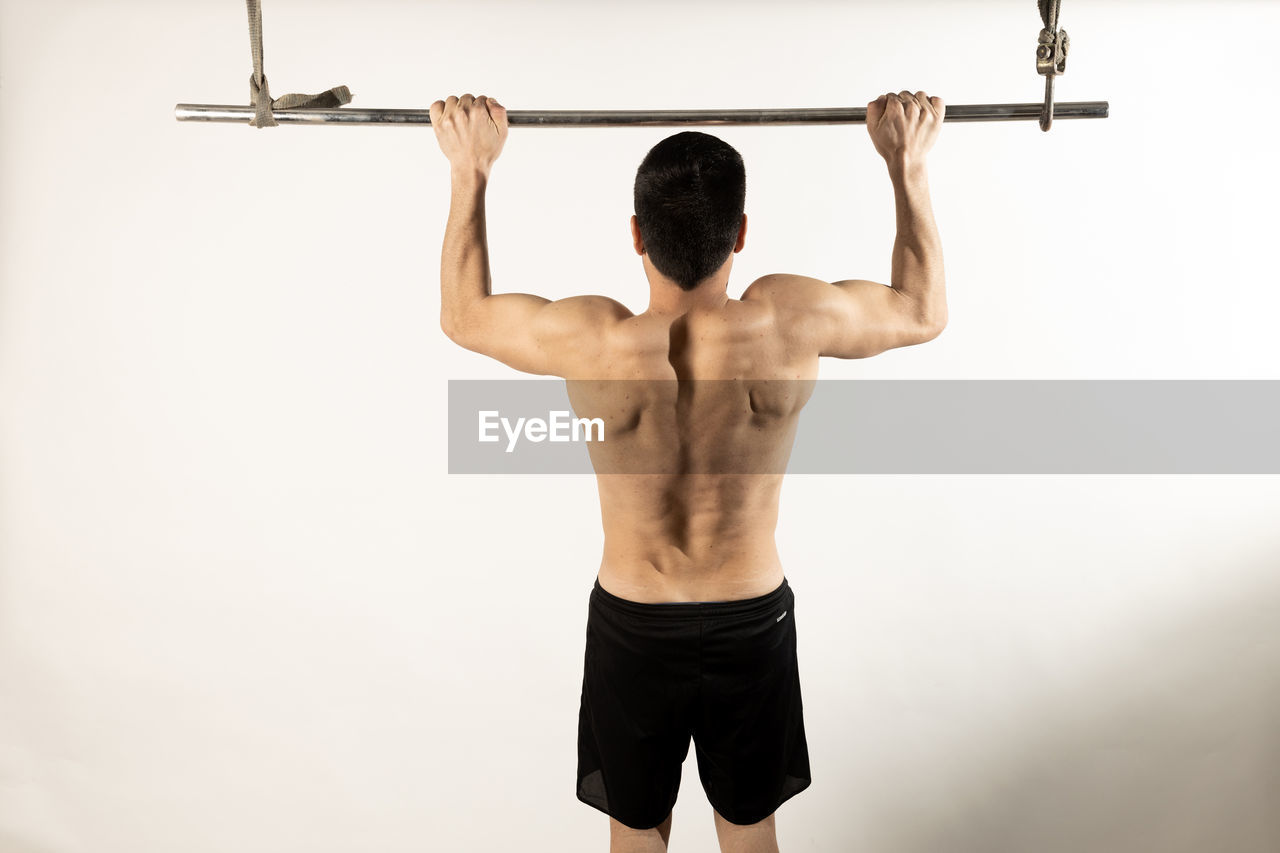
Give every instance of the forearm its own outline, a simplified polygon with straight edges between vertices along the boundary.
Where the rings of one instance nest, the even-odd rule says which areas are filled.
[[[485,193],[488,176],[472,171],[455,169],[451,176],[451,204],[442,250],[440,278],[441,284],[441,328],[452,338],[463,329],[464,319],[469,309],[490,295],[491,282],[485,216]]]
[[[895,289],[908,296],[919,306],[921,322],[928,326],[939,328],[946,325],[947,313],[942,248],[932,209],[926,165],[922,161],[912,164],[891,163],[889,170],[895,193],[897,230],[892,257],[891,284]]]

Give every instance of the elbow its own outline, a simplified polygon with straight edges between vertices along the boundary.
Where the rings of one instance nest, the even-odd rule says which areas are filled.
[[[442,332],[454,343],[465,348],[469,348],[464,340],[465,325],[456,318],[442,313],[440,325]]]
[[[440,327],[442,332],[452,341],[457,342],[457,324],[452,318],[442,312],[440,319]]]
[[[940,279],[922,287],[922,292],[905,294],[909,300],[900,316],[908,335],[918,343],[929,341],[938,337],[946,327],[948,319],[948,308],[946,299],[942,292],[942,283]]]
[[[441,315],[441,331],[455,344],[470,351],[477,351],[476,330],[474,326],[465,322],[463,318]]]
[[[478,327],[483,318],[477,316],[474,305],[467,305],[461,306],[442,304],[440,315],[440,326],[443,333],[453,342],[467,349],[472,349],[471,343],[480,331]]]
[[[930,341],[941,335],[948,322],[948,306],[944,298],[923,299],[918,305],[918,312],[916,316],[917,326],[924,341]]]
[[[943,312],[931,314],[920,319],[919,324],[919,332],[922,343],[931,341],[939,337],[946,327],[948,319],[945,310]]]

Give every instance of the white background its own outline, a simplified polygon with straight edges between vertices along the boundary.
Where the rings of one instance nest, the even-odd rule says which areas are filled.
[[[250,63],[243,3],[2,1],[0,25],[0,851],[26,853],[605,850],[607,818],[573,797],[586,600],[599,562],[601,531],[592,479],[448,477],[444,426],[446,379],[516,375],[452,344],[438,331],[438,258],[448,201],[447,166],[428,128],[252,128],[175,123],[175,102],[246,103]],[[777,813],[782,849],[890,853],[1254,853],[1280,847],[1280,621],[1280,482],[1275,478],[916,478],[794,477],[784,489],[779,545],[794,590],[813,784]],[[1066,1],[1062,19],[1074,42],[1060,100],[1111,100],[1109,121],[946,125],[931,164],[951,300],[950,328],[934,344],[824,368],[824,378],[1279,378],[1275,49],[1280,10],[1274,3]],[[357,106],[422,107],[451,93],[492,93],[512,109],[859,106],[883,91],[923,88],[956,104],[1039,100],[1033,56],[1040,20],[1031,0],[887,3],[432,3],[266,1],[266,65],[274,95],[350,84]],[[513,130],[488,194],[495,291],[608,294],[642,311],[648,290],[628,236],[633,171],[664,129]],[[747,161],[750,232],[730,285],[733,296],[762,273],[887,279],[893,228],[890,186],[862,127],[719,129]],[[674,820],[673,850],[715,850],[712,816],[690,755]]]

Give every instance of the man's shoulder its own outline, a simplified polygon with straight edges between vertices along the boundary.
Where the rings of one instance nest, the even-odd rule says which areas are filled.
[[[607,296],[590,294],[567,297],[554,302],[559,309],[569,313],[578,314],[584,317],[595,321],[620,320],[634,316],[632,312],[623,304]]]
[[[802,296],[811,291],[814,286],[826,286],[830,284],[819,279],[801,275],[776,273],[766,275],[757,279],[745,289],[740,300],[746,301],[779,302]]]

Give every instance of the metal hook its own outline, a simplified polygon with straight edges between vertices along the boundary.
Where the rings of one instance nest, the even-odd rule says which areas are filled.
[[[1052,125],[1054,114],[1054,78],[1065,72],[1067,55],[1069,50],[1070,40],[1065,30],[1061,29],[1052,30],[1046,27],[1040,31],[1036,55],[1036,64],[1038,73],[1046,77],[1045,96],[1039,123],[1042,130],[1047,132]]]

